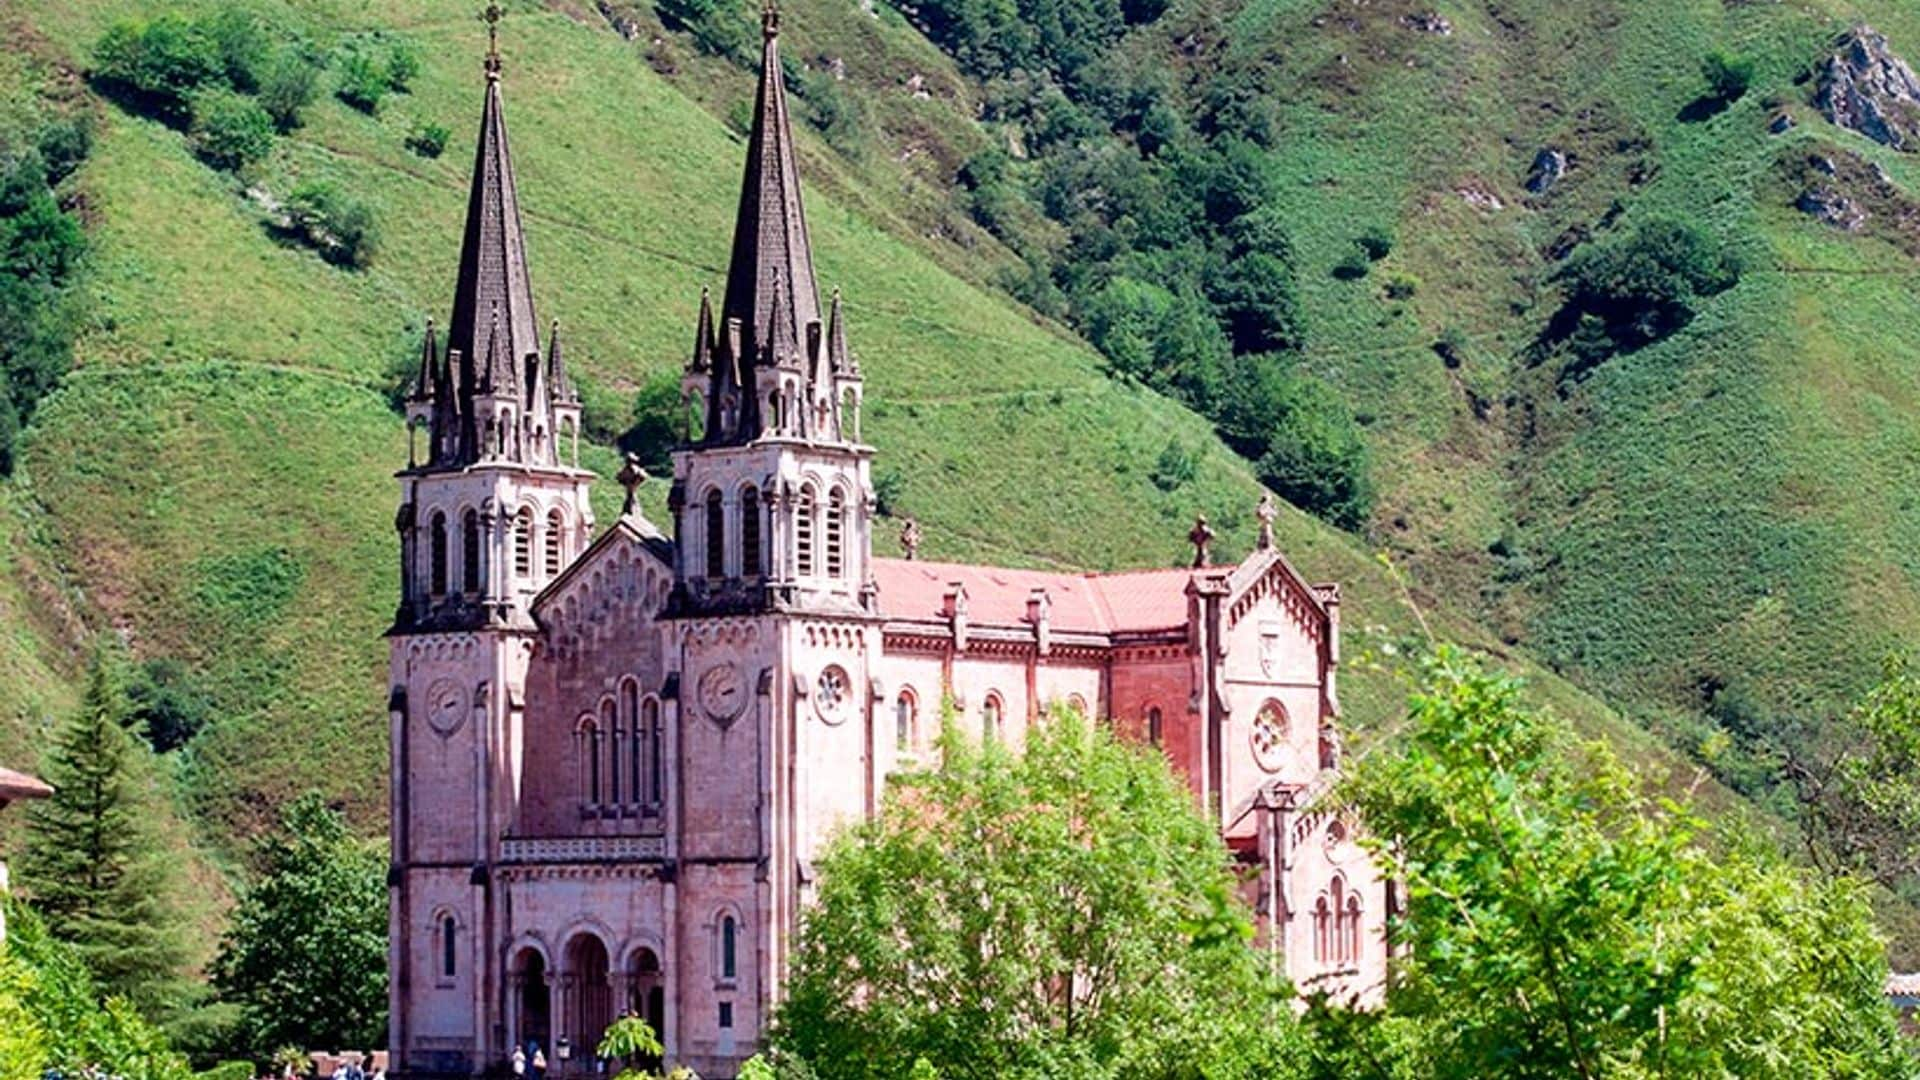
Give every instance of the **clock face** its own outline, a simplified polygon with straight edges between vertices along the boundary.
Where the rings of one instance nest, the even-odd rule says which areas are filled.
[[[442,736],[452,735],[461,725],[466,717],[467,704],[466,695],[462,687],[452,679],[442,678],[435,681],[428,690],[427,703],[427,718],[431,727]]]
[[[845,671],[837,666],[828,666],[818,677],[814,695],[816,707],[823,721],[836,725],[845,717],[847,705],[851,697],[850,681]]]
[[[740,714],[745,705],[745,688],[738,668],[730,662],[721,662],[707,669],[701,676],[698,684],[701,703],[711,718],[722,723],[730,722]]]

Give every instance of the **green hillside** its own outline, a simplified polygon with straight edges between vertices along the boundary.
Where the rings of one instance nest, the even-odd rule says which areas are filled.
[[[1824,125],[1793,81],[1858,13],[1920,56],[1920,17],[1895,5],[1561,2],[1441,3],[1451,34],[1415,30],[1413,3],[1197,0],[1130,34],[1119,48],[1200,84],[1215,64],[1266,70],[1283,133],[1265,163],[1282,182],[1303,307],[1301,364],[1341,389],[1365,425],[1382,499],[1363,538],[1289,511],[1280,544],[1312,577],[1342,582],[1351,655],[1418,627],[1407,593],[1371,553],[1392,548],[1436,633],[1485,647],[1537,676],[1545,697],[1583,730],[1615,739],[1653,775],[1685,776],[1679,758],[1634,722],[1702,708],[1701,686],[1736,687],[1773,707],[1823,708],[1853,692],[1920,617],[1920,514],[1902,483],[1919,469],[1905,407],[1920,391],[1920,322],[1907,255],[1879,236],[1843,234],[1796,211],[1785,163],[1817,147],[1844,146],[1920,192],[1920,165]],[[379,32],[417,44],[424,70],[370,116],[325,93],[244,181],[201,162],[180,130],[98,99],[94,148],[65,189],[89,226],[74,369],[37,410],[0,499],[0,751],[22,760],[32,735],[66,703],[84,634],[120,631],[143,660],[178,662],[209,721],[171,761],[200,846],[224,862],[288,794],[318,787],[377,830],[385,803],[384,642],[397,582],[391,520],[406,441],[386,395],[427,319],[449,307],[486,35],[467,5],[421,0],[259,0],[274,32],[327,44]],[[1102,356],[997,287],[1021,262],[953,197],[954,170],[1007,132],[980,117],[983,89],[894,13],[831,0],[795,0],[787,17],[805,71],[844,65],[862,132],[802,135],[820,283],[844,288],[891,512],[919,517],[930,556],[1095,568],[1178,560],[1193,513],[1207,511],[1235,555],[1253,538],[1254,475],[1195,411],[1109,373]],[[661,27],[650,6],[516,3],[503,35],[506,104],[540,311],[563,320],[569,358],[617,413],[649,376],[677,370],[690,343],[699,289],[722,276],[742,147],[727,123],[751,76]],[[1745,276],[1677,334],[1562,385],[1528,351],[1557,303],[1548,250],[1567,229],[1598,225],[1617,199],[1623,222],[1667,212],[1694,215],[1744,257]],[[85,70],[95,41],[115,20],[218,6],[110,0],[18,0],[0,19],[29,62],[0,64],[7,100],[47,71]],[[273,234],[267,208],[310,180],[329,180],[374,208],[382,242],[368,269],[342,269]],[[1711,120],[1681,121],[1710,44],[1758,58],[1755,89]],[[1358,663],[1341,681],[1349,719],[1376,728],[1400,712],[1394,677]],[[1366,224],[1392,226],[1395,250],[1358,281],[1331,275]],[[1535,151],[1551,144],[1576,155],[1564,181],[1543,197],[1521,190]],[[410,152],[407,136],[429,121],[454,133],[440,158]],[[1769,136],[1767,97],[1782,97],[1800,125]],[[1431,347],[1449,329],[1463,345],[1456,369]],[[1388,274],[1418,277],[1411,299],[1387,299]]]

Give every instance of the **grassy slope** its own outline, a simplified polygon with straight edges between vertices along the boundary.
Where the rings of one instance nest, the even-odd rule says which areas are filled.
[[[1312,337],[1304,363],[1344,386],[1370,421],[1386,498],[1375,527],[1422,580],[1587,684],[1645,709],[1695,705],[1702,682],[1726,682],[1778,708],[1830,708],[1870,679],[1884,650],[1910,646],[1920,622],[1913,405],[1920,392],[1920,299],[1911,259],[1883,241],[1842,234],[1790,209],[1797,190],[1778,180],[1777,160],[1839,145],[1880,163],[1909,192],[1920,191],[1920,163],[1835,131],[1805,105],[1811,88],[1794,84],[1847,24],[1864,18],[1920,59],[1920,18],[1910,4],[1828,1],[1757,5],[1686,2],[1321,3],[1316,0],[1255,0],[1194,8],[1170,39],[1196,27],[1228,54],[1275,69],[1287,127],[1273,161],[1291,199]],[[1694,325],[1668,341],[1615,360],[1564,397],[1523,355],[1554,304],[1549,247],[1569,228],[1595,228],[1617,199],[1627,223],[1662,214],[1685,216],[1734,246],[1749,267],[1740,287],[1708,302]],[[1731,109],[1700,123],[1679,114],[1702,89],[1698,61],[1712,47],[1758,59],[1756,87]],[[1395,225],[1401,243],[1363,282],[1339,282],[1328,272],[1365,223]],[[1571,151],[1574,170],[1547,196],[1530,196],[1521,185],[1542,146]],[[1468,334],[1465,366],[1449,372],[1429,347],[1447,326]],[[1416,33],[1401,17],[1437,7],[1454,25],[1451,36]],[[1784,137],[1766,134],[1768,97],[1785,100],[1800,125]],[[1421,286],[1412,302],[1387,302],[1381,284],[1390,273],[1415,274]],[[1500,206],[1474,205],[1465,194],[1495,196]],[[1516,557],[1488,552],[1502,538]]]
[[[375,120],[326,101],[266,169],[265,184],[283,193],[297,176],[334,176],[379,206],[385,247],[371,272],[344,273],[270,241],[238,189],[192,160],[177,132],[114,112],[82,180],[97,219],[92,321],[78,348],[81,366],[38,416],[14,495],[100,618],[127,629],[142,652],[191,658],[216,697],[218,720],[182,764],[212,837],[229,846],[286,793],[316,785],[345,800],[369,826],[378,823],[384,780],[380,634],[393,597],[390,469],[405,457],[400,428],[376,388],[423,318],[445,307],[478,95],[479,25],[428,3],[332,4],[312,0],[273,8],[281,22],[317,32],[399,25],[426,45],[427,68],[413,94],[392,100]],[[888,196],[871,188],[809,203],[823,280],[845,284],[858,348],[872,379],[870,434],[905,479],[901,505],[923,518],[932,555],[1102,567],[1177,559],[1190,513],[1207,508],[1238,550],[1248,541],[1254,485],[1198,418],[1151,395],[1110,384],[1088,351],[945,271],[844,205]],[[679,364],[699,285],[719,278],[740,154],[736,139],[642,64],[636,49],[590,21],[524,11],[507,34],[509,112],[540,302],[566,319],[570,353],[602,384],[630,387],[645,372]],[[1282,544],[1313,576],[1345,583],[1349,626],[1411,627],[1397,587],[1358,543],[1291,512],[1282,519]],[[29,1],[23,10],[54,42],[77,55],[110,19],[159,5]],[[1568,685],[1545,678],[1542,691],[1588,730],[1610,733],[1648,761],[1658,759],[1648,740]],[[1349,714],[1365,726],[1395,713],[1400,690],[1386,675],[1356,669],[1345,685]],[[1162,494],[1147,474],[1169,439],[1187,443],[1202,460],[1198,478]],[[453,126],[457,139],[440,161],[422,161],[401,148],[405,131],[423,117]],[[1474,627],[1439,614],[1442,633],[1479,640]],[[870,170],[849,169],[835,180],[856,190]],[[963,250],[945,256],[961,267],[982,265]]]

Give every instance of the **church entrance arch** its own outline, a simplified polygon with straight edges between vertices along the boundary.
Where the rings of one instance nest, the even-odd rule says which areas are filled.
[[[554,1049],[551,1037],[551,1004],[549,975],[544,957],[538,949],[529,946],[521,949],[510,966],[510,986],[514,1025],[514,1042],[532,1057],[532,1047],[537,1047],[552,1062]]]
[[[612,1023],[614,1002],[608,950],[600,938],[591,932],[581,931],[569,941],[564,952],[562,982],[570,1052],[565,1068],[566,1073],[584,1075],[595,1073],[596,1052],[606,1029]]]
[[[633,950],[628,959],[626,1011],[645,1020],[658,1039],[665,1040],[665,989],[663,975],[657,954],[650,947],[642,946]],[[642,1068],[658,1072],[661,1064],[660,1058],[651,1058],[637,1063]]]

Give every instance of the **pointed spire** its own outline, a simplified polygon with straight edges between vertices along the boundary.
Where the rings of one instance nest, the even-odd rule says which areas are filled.
[[[434,400],[438,394],[437,380],[439,360],[433,319],[427,318],[419,372],[410,400],[417,402],[428,402]]]
[[[847,343],[846,328],[842,313],[841,292],[837,286],[832,293],[830,310],[828,351],[834,375],[859,378],[859,366]]]
[[[689,373],[697,374],[707,372],[713,364],[713,354],[715,342],[710,290],[703,285],[693,353],[686,369]]]
[[[766,326],[759,340],[765,351],[765,360],[769,367],[789,361],[797,356],[797,338],[795,324],[782,283],[782,276],[777,268],[773,274],[770,304],[768,309]]]
[[[819,318],[820,308],[802,202],[790,120],[784,96],[778,46],[779,11],[770,4],[763,12],[763,54],[752,129],[750,133],[722,315],[741,320],[748,357],[763,357],[772,339],[783,334],[787,341],[797,341],[802,327]],[[776,294],[784,314],[783,325],[775,325]]]
[[[560,339],[560,321],[556,318],[551,321],[548,351],[548,375],[549,393],[554,401],[571,403],[577,400],[577,391],[566,370]]]
[[[484,393],[508,393],[514,386],[514,367],[509,354],[502,351],[502,333],[497,302],[491,313],[483,364],[481,387]]]
[[[488,7],[489,49],[485,65],[487,80],[458,271],[452,316],[447,328],[447,344],[469,360],[486,357],[487,370],[462,377],[464,392],[488,378],[512,377],[494,368],[492,354],[497,350],[510,367],[519,358],[538,351],[537,328],[515,182],[503,113],[497,33],[501,13],[497,4]],[[496,317],[502,341],[490,342]]]

